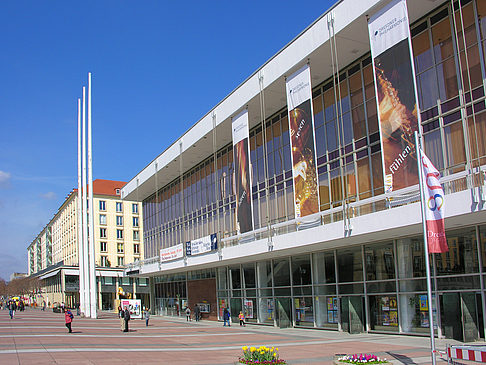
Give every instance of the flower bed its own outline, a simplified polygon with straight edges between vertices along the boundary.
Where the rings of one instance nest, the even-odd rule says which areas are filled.
[[[382,359],[372,354],[355,354],[353,355],[347,355],[339,356],[337,359],[338,363],[363,364],[386,364],[390,363],[385,359]]]
[[[260,346],[259,348],[245,346],[242,348],[243,352],[243,356],[239,356],[239,363],[244,364],[286,364],[286,362],[279,358],[278,348],[268,348],[264,346]]]

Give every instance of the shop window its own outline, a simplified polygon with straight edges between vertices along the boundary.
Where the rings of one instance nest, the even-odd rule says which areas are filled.
[[[429,320],[429,308],[427,294],[423,293],[424,294],[403,294],[399,296],[400,304],[400,313],[401,321],[400,323],[402,331],[406,333],[423,333],[428,334],[430,333]],[[435,295],[433,295],[434,307],[433,306],[434,320],[434,326],[437,330],[437,312],[435,302]]]
[[[313,262],[314,284],[320,284],[335,283],[336,281],[335,269],[334,254],[333,252],[319,252],[313,254]]]
[[[277,286],[290,286],[290,275],[289,260],[287,259],[282,259],[278,260],[273,260],[274,285]]]
[[[370,325],[372,330],[381,331],[389,331],[398,332],[398,314],[397,297],[393,295],[391,296],[369,296],[370,308]]]
[[[310,255],[306,255],[304,256],[292,257],[291,263],[292,267],[292,284],[295,286],[310,285],[312,284],[311,279],[311,272]]]
[[[447,231],[446,234],[449,251],[445,253],[438,254],[434,254],[435,256],[437,275],[445,275],[464,274],[475,273],[479,272],[478,263],[476,233],[474,228],[456,231]]]
[[[339,282],[348,282],[363,281],[363,267],[361,250],[361,246],[353,248],[347,249],[342,249],[337,251],[338,269],[338,278]]]
[[[237,267],[230,267],[230,275],[231,279],[232,289],[241,289],[241,283],[240,268],[239,266]]]
[[[272,279],[271,262],[269,261],[265,261],[261,262],[257,263],[258,287],[263,288],[272,287]]]
[[[397,256],[401,258],[398,261],[398,275],[400,279],[409,278],[424,277],[426,276],[425,269],[424,242],[422,237],[417,237],[415,238],[409,238],[399,239],[397,242]]]
[[[244,279],[245,289],[251,288],[255,288],[256,286],[255,269],[255,265],[253,264],[243,264],[242,267]]]
[[[295,322],[296,326],[301,326],[314,327],[314,317],[313,304],[312,297],[299,297],[294,299]]]
[[[394,260],[393,243],[389,243],[385,244],[378,244],[367,246],[365,246],[365,258],[366,280],[386,280],[395,278],[395,267]]]

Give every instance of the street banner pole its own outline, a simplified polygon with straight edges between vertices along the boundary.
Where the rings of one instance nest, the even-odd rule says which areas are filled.
[[[80,310],[84,315],[85,311],[85,299],[83,294],[85,289],[84,286],[85,286],[83,272],[84,263],[83,246],[82,203],[83,202],[82,195],[83,188],[82,183],[82,176],[81,143],[81,100],[82,99],[78,98],[78,177],[77,212],[77,237],[78,253],[79,287],[79,302]]]
[[[428,307],[429,319],[430,338],[431,354],[432,364],[436,365],[435,349],[434,326],[433,312],[432,293],[431,280],[429,256],[426,223],[425,201],[424,192],[424,183],[423,178],[421,148],[417,131],[415,131],[415,142],[417,158],[417,164],[419,179],[421,206],[422,224],[423,230],[424,248],[426,272],[427,284]]]
[[[87,111],[88,117],[88,173],[89,195],[89,249],[89,260],[90,296],[90,308],[91,318],[97,318],[97,294],[98,292],[96,282],[95,256],[94,237],[94,219],[93,196],[93,184],[92,161],[92,130],[91,107],[91,73],[88,73],[88,107]]]
[[[90,298],[89,294],[90,290],[89,274],[88,269],[88,238],[87,215],[87,180],[86,143],[86,92],[85,87],[83,87],[82,96],[82,135],[83,133],[82,142],[82,159],[83,167],[82,171],[83,199],[82,205],[83,213],[82,221],[83,227],[83,268],[84,284],[85,284],[83,293],[85,300],[85,317],[91,317],[90,312]]]

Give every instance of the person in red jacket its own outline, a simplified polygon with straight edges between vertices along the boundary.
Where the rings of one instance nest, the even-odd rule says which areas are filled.
[[[65,324],[69,331],[69,333],[72,333],[72,329],[71,326],[73,318],[74,317],[72,313],[68,308],[64,313],[65,315]]]

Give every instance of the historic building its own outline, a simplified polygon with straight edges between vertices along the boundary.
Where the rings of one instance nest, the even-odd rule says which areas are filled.
[[[223,308],[229,305],[233,318],[243,309],[249,322],[264,325],[306,327],[355,332],[370,331],[415,334],[429,334],[428,310],[433,309],[438,336],[468,341],[485,337],[486,216],[485,211],[486,116],[485,105],[486,65],[486,0],[440,1],[407,1],[408,17],[392,19],[370,37],[375,38],[406,21],[410,31],[414,66],[408,78],[398,72],[387,74],[370,52],[368,21],[390,4],[388,0],[339,1],[220,102],[122,188],[122,198],[143,202],[145,260],[128,267],[129,276],[150,275],[153,307],[160,314],[176,315],[187,305],[203,304],[209,318],[221,319]],[[431,306],[426,297],[425,260],[417,181],[402,189],[388,189],[403,182],[383,172],[385,139],[411,143],[411,147],[390,163],[396,171],[414,147],[413,140],[401,137],[379,125],[385,112],[398,113],[397,120],[413,119],[423,137],[424,151],[441,173],[447,207],[445,223],[449,252],[431,255],[434,302]],[[301,118],[297,128],[292,127],[298,110],[287,91],[300,69],[310,73],[312,125]],[[416,78],[418,109],[412,92],[405,96],[399,86]],[[236,123],[247,117],[247,136],[237,136]],[[310,136],[307,149],[294,143],[302,132]],[[409,53],[387,61],[399,66]],[[238,141],[248,141],[248,163],[244,163],[245,149]],[[389,106],[381,104],[388,96]]]
[[[103,309],[115,309],[115,300],[128,296],[141,298],[148,304],[148,280],[141,278],[131,278],[123,277],[124,265],[137,261],[143,260],[143,216],[140,203],[120,200],[120,190],[126,182],[97,179],[93,181],[93,195],[96,271],[98,290],[98,308]],[[51,304],[65,302],[70,308],[79,303],[79,283],[77,227],[78,223],[77,214],[78,196],[76,188],[70,193],[54,216],[28,247],[28,274],[37,277],[42,281],[42,292],[37,295],[36,299],[39,306],[44,301]]]

